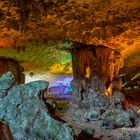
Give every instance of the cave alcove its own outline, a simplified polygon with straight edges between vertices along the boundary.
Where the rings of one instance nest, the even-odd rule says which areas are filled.
[[[21,84],[25,83],[25,75],[23,73],[24,69],[19,63],[16,59],[4,57],[1,56],[0,59],[0,76],[1,76],[5,73],[9,71],[13,73],[16,79],[17,83]]]

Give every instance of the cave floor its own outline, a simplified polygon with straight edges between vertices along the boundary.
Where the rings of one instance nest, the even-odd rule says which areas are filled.
[[[135,135],[137,139],[133,139],[136,140],[140,140],[140,114],[137,119],[136,126],[132,128],[124,128],[110,129],[112,130],[100,128],[100,121],[90,121],[85,122],[83,121],[79,118],[76,120],[73,119],[72,112],[76,107],[70,100],[70,98],[61,98],[53,96],[52,98],[54,99],[59,107],[56,110],[56,115],[57,115],[62,119],[68,123],[73,129],[75,133],[75,135],[77,135],[85,128],[91,128],[95,129],[94,136],[95,137],[100,139],[98,140],[133,140],[132,137],[130,136]],[[129,91],[128,91],[126,92],[125,93],[126,99],[129,103],[138,106],[140,109],[140,100],[139,95],[138,97],[139,92],[135,92],[135,94]],[[126,96],[127,95],[129,96]]]
[[[73,104],[70,103],[69,105],[70,106],[65,109],[65,110],[57,112],[57,115],[67,122],[73,129],[76,135],[78,135],[83,129],[88,127],[91,128],[95,129],[94,136],[95,137],[100,139],[98,140],[122,140],[120,139],[127,140],[133,140],[129,136],[134,134],[137,138],[137,140],[140,140],[140,122],[135,127],[131,128],[120,128],[114,129],[108,130],[110,129],[104,129],[100,128],[100,121],[98,121],[82,122],[73,120],[71,108],[73,108]]]

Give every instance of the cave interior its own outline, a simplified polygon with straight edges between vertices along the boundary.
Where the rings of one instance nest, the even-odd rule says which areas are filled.
[[[23,0],[4,0],[0,2],[0,82],[0,139],[13,140],[63,140],[140,140],[140,13],[140,0],[77,0],[35,0],[31,1]]]

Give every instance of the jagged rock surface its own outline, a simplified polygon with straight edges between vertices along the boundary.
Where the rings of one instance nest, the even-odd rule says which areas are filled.
[[[0,97],[0,118],[2,118],[8,122],[12,133],[15,140],[27,139],[28,140],[63,140],[61,139],[69,140],[73,140],[73,134],[72,130],[68,125],[68,124],[57,121],[52,118],[49,114],[45,104],[44,101],[39,99],[39,94],[44,91],[45,91],[48,86],[48,82],[44,81],[40,81],[32,82],[24,85],[16,85],[14,76],[9,72],[8,72],[0,78],[0,82],[4,84],[0,88],[0,92],[3,96]],[[2,93],[3,89],[4,86],[4,91],[7,93]]]
[[[93,89],[95,88],[88,88],[83,94],[83,100],[77,102],[77,103],[75,101],[75,105],[78,104],[75,107],[72,112],[73,119],[79,121],[79,122],[96,121],[100,121],[100,127],[102,128],[111,129],[123,127],[131,127],[135,125],[134,123],[135,123],[136,116],[138,115],[137,112],[138,108],[136,106],[132,106],[129,108],[125,108],[123,103],[125,99],[125,96],[119,91],[113,91],[112,95],[110,96],[106,96],[102,94],[104,93],[97,92]],[[72,108],[71,109],[72,111]]]
[[[122,110],[117,109],[113,109],[111,110],[107,110],[102,116],[102,120],[103,120],[101,124],[101,127],[104,127],[110,129],[120,127],[124,127],[122,126],[126,127],[129,127],[133,125],[131,121],[130,120],[130,115],[126,112]]]

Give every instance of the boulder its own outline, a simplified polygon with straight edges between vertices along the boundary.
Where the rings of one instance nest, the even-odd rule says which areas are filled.
[[[94,137],[94,131],[96,131],[92,128],[88,127],[86,128],[80,132],[77,138],[77,140],[100,140],[98,138]]]
[[[112,118],[106,118],[102,120],[100,126],[102,128],[111,129],[115,129],[116,128],[116,124],[114,119]]]
[[[101,119],[101,110],[99,109],[94,109],[92,108],[91,110],[87,111],[84,115],[84,117],[87,119],[85,120],[94,121]]]
[[[4,88],[6,92],[5,96],[1,96],[0,101],[0,118],[3,118],[9,124],[10,128],[10,129],[15,140],[25,139],[28,140],[45,140],[43,139],[50,140],[63,140],[61,139],[69,140],[73,140],[73,132],[71,128],[69,127],[67,123],[60,122],[51,117],[45,103],[40,97],[41,94],[45,91],[48,86],[49,83],[46,81],[38,81],[20,85],[12,84],[9,84],[9,80],[12,83],[12,77],[14,80],[14,76],[10,73],[6,73],[0,78],[0,82],[3,82],[4,87],[0,87],[0,93],[1,95],[2,88],[5,87],[7,88]],[[11,85],[10,88],[6,85]]]
[[[123,93],[119,91],[114,91],[112,96],[111,97],[112,104],[117,108],[119,109],[123,109],[124,108],[122,102],[123,104],[123,102],[125,99],[125,97]]]
[[[123,127],[131,127],[133,125],[131,121],[131,119],[129,113],[126,112],[122,110],[116,109],[109,109],[104,113],[103,113],[101,117],[102,117],[101,126],[101,127],[109,129]]]
[[[109,98],[101,94],[101,96],[100,94],[98,101],[99,99],[98,104],[101,108],[108,108],[110,103]]]

